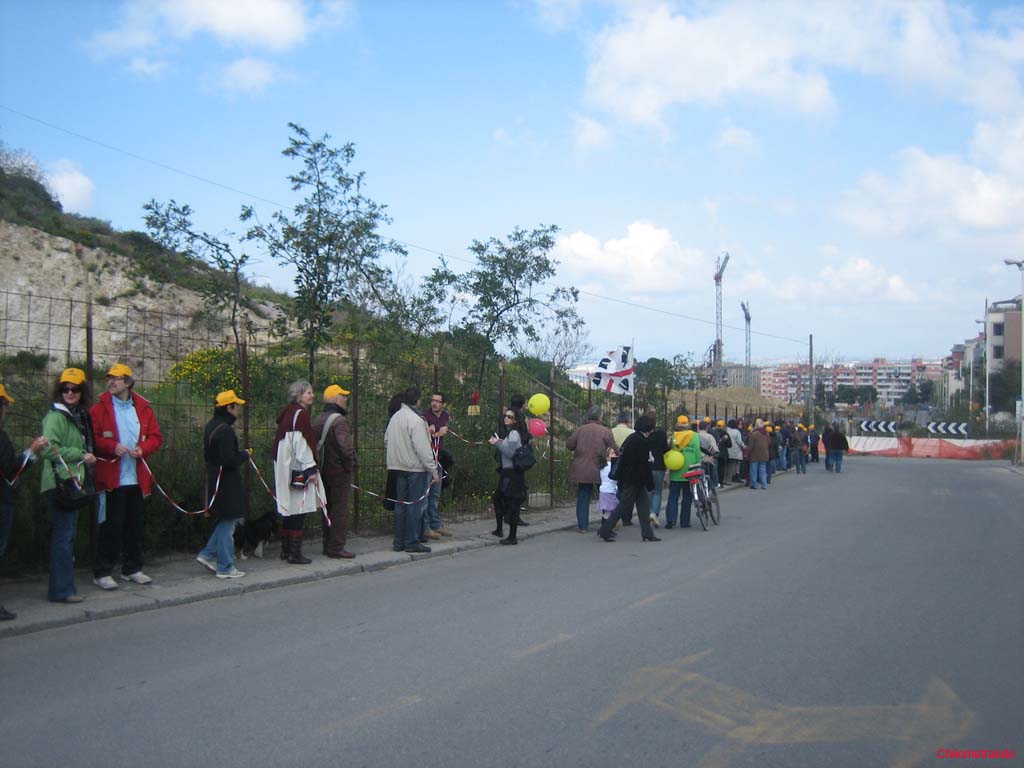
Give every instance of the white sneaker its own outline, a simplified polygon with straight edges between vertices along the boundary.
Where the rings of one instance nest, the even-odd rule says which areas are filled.
[[[212,561],[208,559],[203,557],[201,554],[196,557],[196,561],[215,573],[216,573],[217,569],[217,565],[216,561]]]
[[[142,585],[152,583],[152,578],[150,577],[140,570],[134,573],[126,575],[122,574],[121,579],[126,582],[128,581]]]
[[[231,570],[225,573],[221,573],[219,572],[216,574],[217,578],[224,579],[231,579],[244,577],[246,575],[245,572],[239,570],[233,566]]]
[[[650,518],[651,525],[656,528],[660,527],[660,522],[658,517],[651,513]]]
[[[110,591],[118,589],[119,584],[110,576],[104,576],[93,579],[94,584],[104,590]]]

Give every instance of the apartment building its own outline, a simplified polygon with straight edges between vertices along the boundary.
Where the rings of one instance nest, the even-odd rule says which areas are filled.
[[[821,382],[827,392],[836,392],[840,386],[870,386],[876,389],[880,403],[891,405],[903,396],[912,384],[918,385],[928,380],[939,380],[942,375],[942,362],[917,359],[906,361],[889,361],[884,358],[877,358],[869,362],[860,362],[827,366],[816,366],[815,382]],[[789,402],[798,402],[805,399],[811,383],[810,368],[807,363],[795,364],[785,364],[761,370],[761,394]]]
[[[1019,365],[1021,358],[1021,297],[1013,299],[995,302],[989,305],[985,320],[985,357],[989,362],[989,373],[998,373],[1008,363]]]

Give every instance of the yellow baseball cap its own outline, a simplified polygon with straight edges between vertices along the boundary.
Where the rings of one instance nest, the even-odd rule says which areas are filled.
[[[5,388],[3,384],[0,384],[0,397],[6,400],[11,403],[15,402],[14,398],[9,395]]]
[[[725,425],[725,421],[721,419],[716,420],[716,426],[720,427],[724,427]]]
[[[681,415],[677,417],[676,423],[680,425],[687,424],[689,423],[689,418],[685,415]]]
[[[220,392],[216,397],[215,402],[218,407],[226,406],[232,404],[245,404],[246,401],[238,397],[233,389]]]
[[[346,396],[350,394],[350,391],[344,389],[340,386],[336,384],[332,384],[325,389],[323,393],[323,399],[326,401],[334,398],[340,395]]]
[[[59,380],[62,383],[69,383],[77,386],[83,384],[86,378],[83,370],[78,368],[67,368],[63,370]]]
[[[128,365],[117,363],[108,370],[106,377],[126,377],[131,378],[133,374],[132,370]]]
[[[703,422],[708,423],[712,422],[711,421],[711,417],[707,416],[706,415],[703,419]]]
[[[815,425],[813,424],[811,424],[808,428],[812,430],[815,429]]]

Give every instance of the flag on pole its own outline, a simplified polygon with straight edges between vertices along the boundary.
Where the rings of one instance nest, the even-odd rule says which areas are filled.
[[[608,392],[623,395],[632,395],[634,391],[634,367],[632,346],[624,346],[614,350],[610,351],[598,364],[592,378],[592,383],[595,388],[602,389]]]

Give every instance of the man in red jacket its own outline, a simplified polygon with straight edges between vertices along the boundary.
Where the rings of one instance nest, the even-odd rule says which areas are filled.
[[[152,454],[162,445],[163,438],[150,402],[133,392],[134,382],[132,371],[127,365],[117,363],[107,373],[107,390],[90,410],[95,436],[97,462],[95,472],[96,487],[99,492],[99,518],[97,552],[94,570],[94,583],[107,591],[119,586],[112,576],[114,566],[121,560],[121,579],[139,584],[148,584],[153,580],[142,571],[143,559],[143,499],[151,493],[152,477],[140,460]]]

